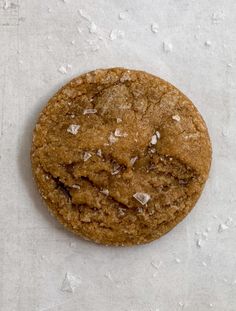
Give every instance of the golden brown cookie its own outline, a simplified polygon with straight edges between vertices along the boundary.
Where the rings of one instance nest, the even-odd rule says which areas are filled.
[[[40,192],[52,214],[67,228],[80,236],[102,244],[121,245],[131,245],[149,242],[160,237],[170,230],[190,212],[200,195],[208,175],[211,161],[211,144],[206,126],[201,116],[189,99],[173,86],[159,78],[145,72],[118,68],[90,72],[74,79],[65,86],[51,99],[41,113],[34,132],[31,156],[34,175]]]

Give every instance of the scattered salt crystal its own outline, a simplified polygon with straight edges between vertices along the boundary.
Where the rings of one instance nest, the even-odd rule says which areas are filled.
[[[48,12],[51,13],[52,11],[52,9],[50,8],[48,8]]]
[[[119,15],[119,19],[122,20],[126,19],[128,15],[127,12],[120,12]]]
[[[151,142],[149,142],[153,145],[157,144],[157,136],[155,135],[153,135],[151,139]]]
[[[80,189],[80,186],[75,184],[71,186],[73,187],[71,188]]]
[[[92,21],[89,27],[89,32],[92,33],[96,33],[97,29],[97,27],[95,23],[93,22]]]
[[[211,45],[211,41],[207,40],[207,42],[206,40],[204,44],[206,47],[210,47]]]
[[[111,272],[106,272],[104,275],[105,277],[111,281],[113,281],[112,277],[110,273]]]
[[[177,258],[174,260],[178,263],[180,263],[182,261],[178,258]]]
[[[67,132],[72,133],[70,134],[76,135],[78,132],[80,128],[80,125],[72,124],[67,128]]]
[[[101,149],[98,149],[96,154],[100,157],[102,157],[102,153]]]
[[[120,129],[116,129],[114,133],[115,137],[127,137],[128,135],[128,134],[124,132],[124,134]]]
[[[171,117],[173,118],[172,119],[178,122],[180,122],[181,119],[179,115],[175,115]]]
[[[78,10],[78,11],[81,17],[90,22],[91,20],[90,16],[84,11],[81,9]]]
[[[92,155],[88,152],[84,152],[83,159],[85,161],[86,161],[92,157]]]
[[[118,209],[119,215],[120,216],[124,216],[125,214],[124,209],[120,208]]]
[[[72,69],[72,65],[68,64],[65,66],[63,66],[63,65],[58,68],[58,71],[62,74],[67,74],[69,69]]]
[[[170,52],[174,49],[173,48],[172,44],[164,41],[163,44],[163,50],[165,53],[169,53]]]
[[[75,45],[75,40],[72,40],[71,43],[73,45]]]
[[[117,140],[117,139],[112,132],[108,138],[108,140],[110,144],[114,144]]]
[[[220,224],[218,228],[218,232],[220,233],[228,229],[229,227],[228,226],[224,224]]]
[[[117,29],[113,29],[110,33],[109,37],[111,41],[112,40],[113,42],[113,40],[120,39],[124,38],[125,34],[123,31]]]
[[[228,68],[232,68],[233,67],[232,63],[228,63],[227,66]]]
[[[65,66],[60,66],[58,69],[59,72],[63,74],[67,74],[67,70]]]
[[[117,123],[121,123],[122,121],[122,119],[120,118],[115,119],[117,120]]]
[[[159,140],[160,138],[160,132],[158,131],[156,131],[156,135]]]
[[[196,243],[197,247],[201,248],[202,246],[202,240],[200,239],[198,239]]]
[[[132,167],[136,161],[137,161],[138,157],[139,156],[134,156],[136,157],[132,157],[130,160],[130,163]]]
[[[157,23],[152,23],[151,26],[151,30],[153,33],[157,33],[159,29],[159,27]]]
[[[121,166],[117,163],[115,165],[114,163],[113,169],[111,174],[113,175],[117,175],[120,171],[121,170]]]
[[[225,225],[228,226],[232,225],[233,221],[233,218],[232,217],[228,217],[226,221],[225,220]]]
[[[109,195],[109,190],[107,189],[102,189],[100,192],[107,196]]]
[[[185,304],[183,302],[179,302],[179,306],[184,307]]]
[[[160,139],[160,135],[159,131],[155,131],[157,132],[152,136],[150,144],[151,143],[153,145],[157,144],[158,139]]]
[[[220,12],[214,12],[212,15],[211,19],[213,24],[219,24],[223,19],[224,21],[225,15],[223,11],[218,11]]]
[[[211,309],[213,306],[213,304],[211,303],[209,305]]]
[[[207,263],[203,261],[202,264],[203,266],[207,266]]]
[[[4,0],[3,5],[3,9],[6,10],[10,8],[11,6],[10,2],[8,0]]]
[[[61,287],[61,291],[65,291],[68,292],[73,293],[77,287],[81,284],[81,280],[73,275],[71,273],[67,272],[64,279]]]
[[[134,194],[133,197],[139,202],[143,205],[147,204],[150,199],[150,195],[146,193],[140,192],[138,192]]]
[[[84,109],[83,114],[83,115],[90,114],[96,114],[97,113],[97,109],[93,109],[87,108],[89,109]]]

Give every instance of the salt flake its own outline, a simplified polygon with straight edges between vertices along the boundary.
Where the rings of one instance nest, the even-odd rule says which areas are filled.
[[[98,149],[96,154],[100,157],[102,157],[102,153],[101,149]]]
[[[87,108],[88,109],[84,109],[83,114],[83,115],[90,114],[96,114],[97,113],[97,109]]]
[[[229,227],[225,224],[220,224],[218,228],[218,232],[220,233],[228,229]]]
[[[124,134],[120,129],[116,129],[114,133],[115,137],[127,137],[128,135],[128,134],[124,132]]]
[[[110,144],[114,144],[117,140],[117,139],[112,132],[108,138],[108,140]]]
[[[109,195],[109,190],[107,189],[102,189],[100,192],[107,196]]]
[[[126,19],[128,15],[127,12],[120,12],[119,15],[119,19],[122,20]]]
[[[117,163],[115,165],[114,163],[113,169],[111,174],[114,175],[120,174],[119,173],[121,169],[121,166]]]
[[[89,160],[92,156],[89,152],[84,152],[83,158],[85,162],[86,161]]]
[[[117,123],[122,123],[122,119],[120,118],[115,119],[117,120]]]
[[[78,132],[80,128],[80,125],[72,124],[67,128],[67,132],[72,133],[70,134],[76,135]]]
[[[134,156],[136,157],[132,157],[130,160],[131,167],[132,166],[133,166],[137,160],[138,158],[138,156]]]
[[[171,117],[173,118],[172,119],[178,122],[180,122],[181,119],[179,115],[175,115]]]
[[[92,21],[89,27],[89,32],[92,33],[96,33],[97,29],[97,27],[95,23],[93,22]]]
[[[157,23],[152,23],[151,26],[151,30],[153,33],[157,33],[159,29],[159,27]]]
[[[171,43],[167,42],[164,41],[163,44],[163,51],[166,53],[168,53],[172,51],[173,49],[173,47]]]
[[[124,38],[125,34],[123,31],[117,29],[113,29],[110,33],[110,40],[114,41],[112,40],[120,39]]]
[[[72,188],[76,189],[80,189],[80,186],[75,184],[71,186],[73,187]]]
[[[73,275],[71,273],[67,272],[64,279],[61,287],[61,291],[65,291],[68,292],[73,293],[77,287],[81,284],[81,280]]]
[[[134,194],[133,197],[139,202],[143,205],[147,204],[150,199],[151,198],[149,194],[141,192],[138,192]]]

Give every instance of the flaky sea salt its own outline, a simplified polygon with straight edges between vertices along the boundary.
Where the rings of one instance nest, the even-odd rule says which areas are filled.
[[[153,33],[157,33],[159,31],[159,27],[157,23],[152,23],[151,26],[151,30]]]
[[[122,123],[122,119],[120,118],[118,118],[116,119],[117,123]]]
[[[120,12],[119,15],[119,19],[122,20],[126,19],[128,17],[128,13],[126,12]]]
[[[150,199],[151,198],[149,194],[142,192],[138,192],[134,194],[133,197],[139,202],[143,205],[147,204]]]
[[[59,67],[58,70],[61,74],[67,74],[67,70],[65,66],[64,67],[63,65]]]
[[[83,115],[92,114],[96,114],[97,113],[97,109],[87,108],[88,109],[84,109],[83,114]]]
[[[157,144],[158,139],[160,139],[160,135],[159,131],[156,131],[154,135],[152,137],[150,143],[153,145]]]
[[[121,166],[117,163],[115,163],[113,167],[113,169],[111,173],[113,175],[115,175],[119,174],[120,170],[121,170]]]
[[[102,189],[100,192],[107,196],[109,195],[109,190],[107,189]]]
[[[96,33],[97,29],[97,27],[95,23],[93,22],[92,21],[89,27],[89,32],[92,33]]]
[[[84,152],[83,159],[85,161],[89,160],[92,156],[89,152]]]
[[[68,292],[73,293],[77,287],[81,284],[81,280],[70,273],[68,271],[65,276],[61,287],[61,291],[64,291]]]
[[[117,139],[112,132],[108,138],[108,140],[110,144],[114,144],[117,140]]]
[[[156,135],[153,135],[151,139],[151,142],[149,142],[153,145],[157,144],[157,139]]]
[[[80,189],[80,186],[75,184],[71,186],[73,187],[71,188]]]
[[[132,157],[130,160],[130,163],[132,167],[136,161],[137,161],[138,157],[139,156],[134,156],[136,157]]]
[[[101,149],[98,149],[96,154],[100,157],[102,157],[102,153]]]
[[[123,31],[117,29],[113,29],[110,33],[109,37],[111,41],[113,41],[117,39],[121,39],[124,38],[125,34]]]
[[[80,125],[72,124],[67,128],[67,132],[72,133],[70,134],[76,135],[78,132],[80,128]]]
[[[116,129],[114,133],[115,137],[126,137],[129,135],[127,133],[123,132],[119,129]]]
[[[172,51],[173,49],[173,47],[171,43],[164,41],[163,44],[163,51],[166,53],[168,53]]]
[[[207,41],[206,40],[204,44],[206,47],[210,47],[212,43],[210,43],[212,42],[208,40]]]
[[[225,224],[220,224],[218,228],[218,232],[220,233],[228,229],[229,227]]]
[[[178,122],[180,122],[181,119],[179,115],[175,115],[171,117],[173,118],[172,119]]]

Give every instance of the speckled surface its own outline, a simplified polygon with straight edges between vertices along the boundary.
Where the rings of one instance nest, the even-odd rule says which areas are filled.
[[[198,311],[212,310],[236,311],[236,196],[235,192],[236,176],[236,128],[234,120],[236,116],[236,62],[235,1],[229,0],[224,4],[219,0],[119,1],[95,1],[50,0],[46,3],[41,1],[17,0],[6,1],[0,0],[0,116],[1,130],[0,153],[0,255],[0,310],[7,311],[17,310],[60,311],[84,310],[147,311],[185,310]],[[145,70],[166,79],[183,91],[195,104],[207,122],[213,145],[213,163],[209,181],[196,207],[188,217],[172,231],[159,240],[148,245],[129,248],[116,248],[99,246],[79,239],[66,231],[48,214],[32,181],[29,155],[32,131],[39,111],[57,89],[72,78],[87,71],[97,68],[120,66]]]

